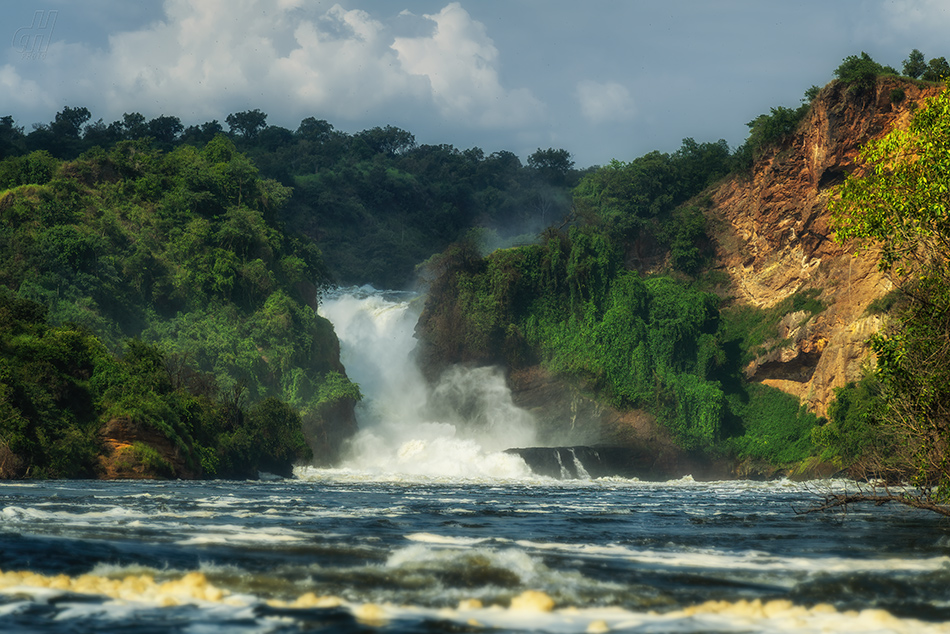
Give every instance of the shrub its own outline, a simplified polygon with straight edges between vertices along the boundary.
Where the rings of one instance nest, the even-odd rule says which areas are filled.
[[[866,94],[875,88],[878,76],[887,74],[898,75],[897,71],[891,67],[883,66],[874,61],[867,53],[863,52],[858,56],[850,56],[844,59],[842,63],[834,72],[835,76],[847,85],[850,93]]]
[[[773,464],[788,464],[801,461],[813,455],[815,448],[812,438],[812,432],[820,420],[802,406],[798,399],[777,389],[760,384],[750,384],[747,390],[747,400],[736,398],[730,399],[730,405],[742,421],[743,433],[727,440],[726,444],[731,448],[737,457],[768,461]]]
[[[800,123],[810,110],[810,103],[806,103],[794,109],[781,106],[770,109],[770,113],[760,115],[746,125],[750,128],[750,133],[743,145],[735,151],[733,159],[736,169],[750,169],[754,161],[761,157],[766,150],[782,142],[796,131]]]
[[[847,464],[851,464],[860,458],[868,448],[876,444],[881,435],[877,422],[877,414],[882,404],[879,383],[873,375],[835,390],[835,400],[829,405],[828,412],[829,423],[813,429],[812,436],[814,444],[822,450],[822,458],[829,460],[840,460]]]

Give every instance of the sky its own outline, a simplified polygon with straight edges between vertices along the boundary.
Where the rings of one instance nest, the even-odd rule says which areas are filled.
[[[525,158],[537,149],[568,149],[578,168],[630,160],[651,151],[674,152],[688,136],[701,143],[725,139],[733,149],[746,140],[748,122],[775,106],[797,107],[809,86],[826,84],[845,57],[867,51],[877,62],[899,68],[914,47],[930,57],[950,57],[950,0],[558,0],[143,0],[19,0],[0,3],[0,116],[9,115],[29,133],[34,123],[49,123],[64,106],[85,107],[108,124],[128,112],[179,117],[186,126],[225,118],[231,113],[260,108],[269,123],[295,130],[304,117],[323,119],[347,133],[390,124],[413,133],[418,144],[451,144],[460,149],[507,150]]]

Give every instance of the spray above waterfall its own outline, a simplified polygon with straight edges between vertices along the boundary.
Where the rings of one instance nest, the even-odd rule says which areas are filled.
[[[360,429],[345,451],[344,468],[374,473],[400,473],[418,476],[447,477],[524,477],[531,472],[519,456],[503,453],[506,448],[536,445],[535,424],[531,414],[513,405],[502,371],[490,367],[468,368],[458,366],[448,369],[434,386],[428,384],[413,359],[414,328],[420,311],[415,293],[380,291],[367,287],[340,289],[326,295],[319,311],[333,323],[341,345],[341,358],[350,378],[358,383],[365,398],[356,409]]]

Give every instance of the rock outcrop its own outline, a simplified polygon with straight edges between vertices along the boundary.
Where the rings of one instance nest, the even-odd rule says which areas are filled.
[[[507,378],[514,404],[530,412],[536,420],[539,435],[549,445],[561,444],[565,447],[522,448],[513,451],[521,455],[537,474],[561,478],[561,463],[570,472],[573,463],[561,454],[562,462],[557,464],[558,450],[575,450],[574,456],[582,462],[591,477],[612,476],[636,477],[645,480],[678,478],[689,474],[698,479],[715,479],[730,476],[729,466],[724,462],[711,461],[708,457],[684,451],[675,441],[669,431],[650,414],[642,410],[619,410],[586,393],[581,386],[553,376],[540,365],[511,370]],[[563,477],[579,477],[574,473]],[[591,452],[596,451],[596,460]]]
[[[672,463],[658,460],[656,455],[646,448],[608,445],[604,446],[536,447],[507,449],[506,453],[519,455],[535,474],[562,480],[612,477],[635,478],[647,481],[663,481],[688,476],[700,481],[722,479],[732,475],[726,463],[715,463],[706,459],[681,455],[680,459]]]
[[[127,417],[118,417],[107,422],[99,431],[99,436],[103,446],[103,450],[99,457],[102,479],[142,479],[165,478],[194,479],[200,476],[200,465],[194,465],[194,458],[189,461],[185,451],[175,445],[163,434],[157,430],[136,424]]]
[[[880,325],[879,317],[865,315],[869,304],[892,288],[890,280],[877,269],[877,260],[872,251],[855,258],[853,246],[834,243],[827,205],[832,187],[857,168],[856,159],[861,147],[895,128],[907,126],[916,107],[926,98],[939,93],[939,87],[927,86],[891,77],[880,78],[873,93],[856,93],[840,82],[832,82],[821,91],[796,133],[756,162],[751,176],[733,176],[708,193],[712,201],[710,229],[714,239],[718,267],[727,273],[730,281],[726,293],[736,302],[768,308],[801,290],[815,288],[826,309],[809,320],[792,314],[783,319],[775,338],[786,343],[749,364],[747,376],[800,398],[813,412],[824,415],[836,389],[859,377],[868,358],[865,341]]]

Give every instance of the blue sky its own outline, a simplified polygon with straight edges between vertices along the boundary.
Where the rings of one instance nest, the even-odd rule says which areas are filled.
[[[913,47],[928,57],[950,56],[950,0],[676,0],[645,2],[634,0],[460,0],[456,2],[421,0],[176,0],[132,2],[125,0],[20,0],[0,5],[0,116],[9,114],[29,132],[33,123],[49,122],[62,106],[84,106],[108,124],[126,112],[179,116],[186,125],[224,119],[229,113],[256,108],[268,113],[268,123],[295,129],[303,117],[316,116],[347,132],[391,124],[411,131],[419,143],[450,143],[462,149],[477,146],[486,151],[509,150],[525,157],[538,148],[557,147],[571,151],[579,167],[635,158],[651,150],[675,151],[685,136],[701,142],[725,138],[733,148],[745,140],[747,122],[774,106],[797,107],[806,88],[827,83],[844,57],[866,51],[877,61],[899,68]]]

